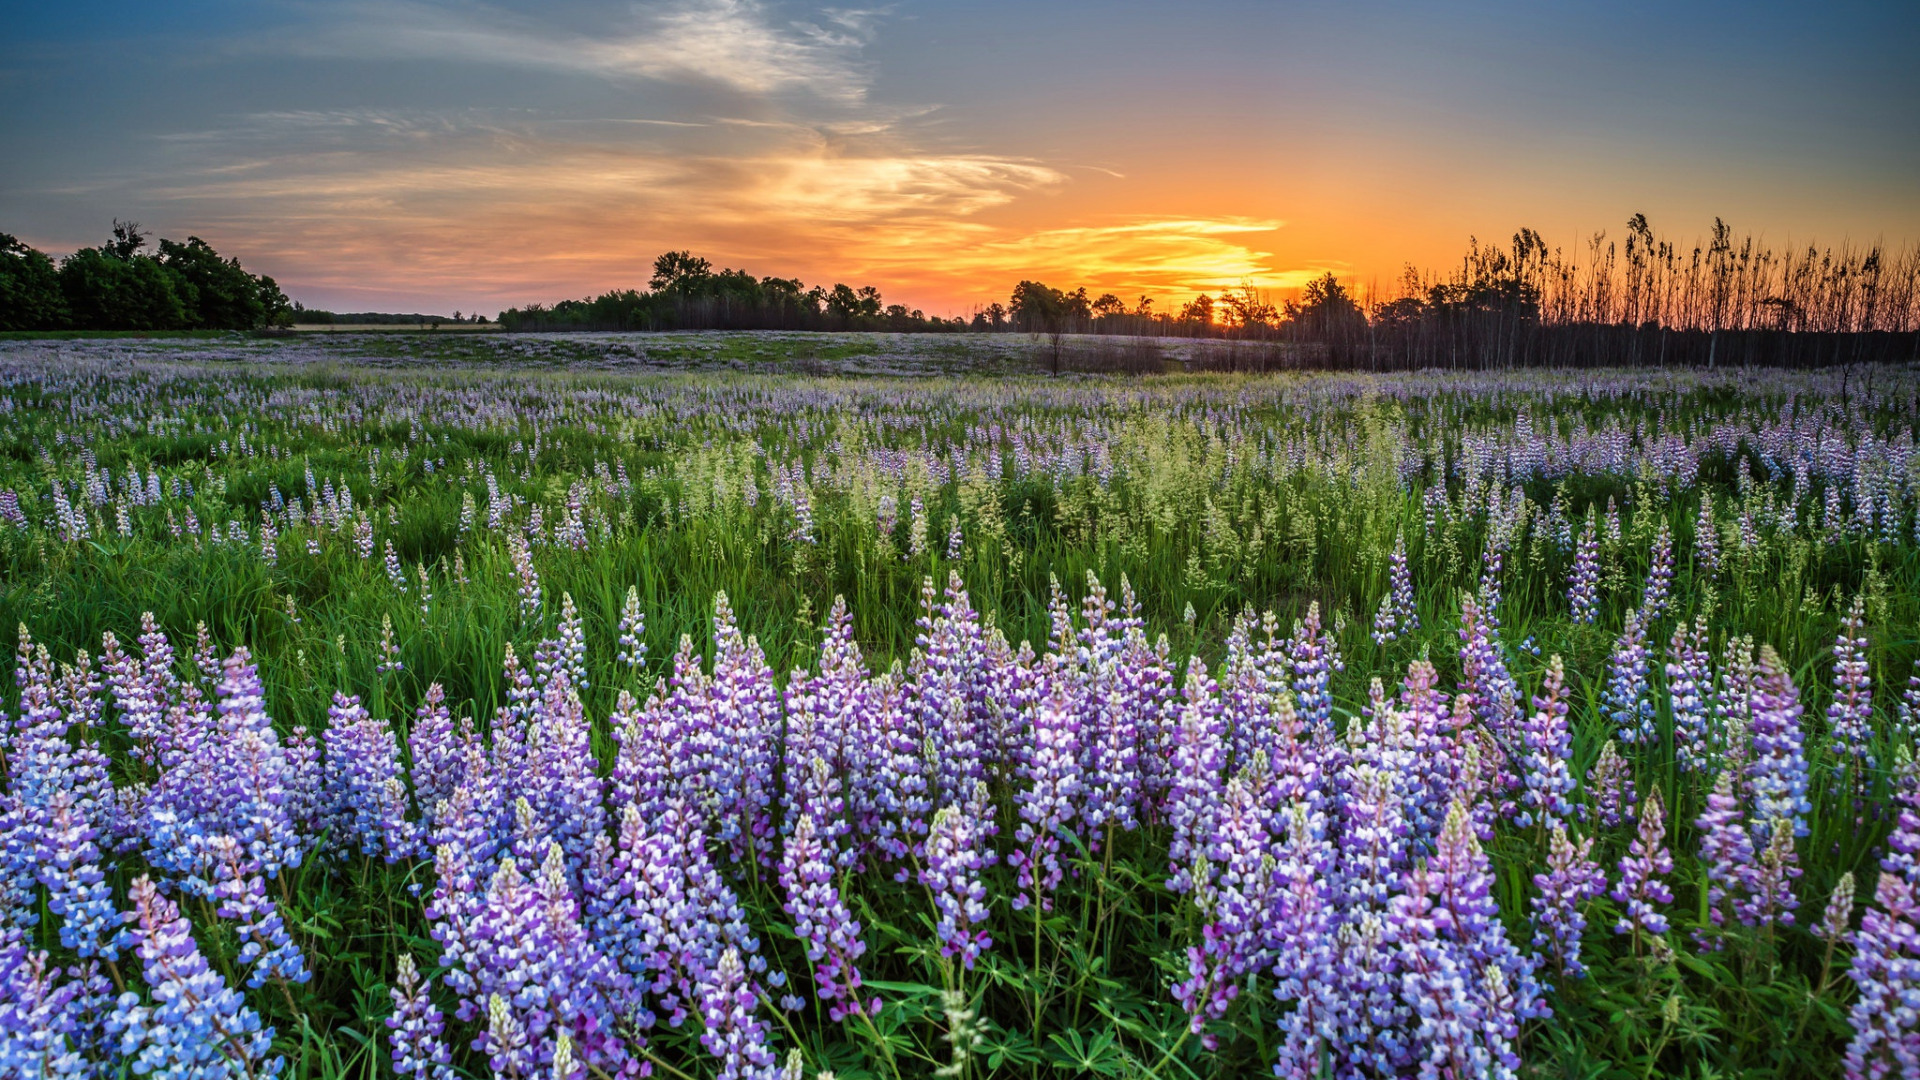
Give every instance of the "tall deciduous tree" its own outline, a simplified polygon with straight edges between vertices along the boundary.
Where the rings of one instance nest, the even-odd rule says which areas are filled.
[[[57,328],[66,325],[67,315],[57,269],[49,257],[9,235],[0,233],[0,330],[28,330]]]

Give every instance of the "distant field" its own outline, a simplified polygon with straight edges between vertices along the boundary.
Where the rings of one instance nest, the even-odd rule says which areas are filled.
[[[459,323],[445,322],[437,324],[375,324],[371,323],[325,324],[297,323],[287,329],[299,333],[413,332],[475,332],[498,331],[501,327],[496,323]]]
[[[743,331],[525,333],[503,334],[492,324],[431,329],[409,326],[303,326],[268,338],[235,333],[183,334],[26,334],[0,338],[32,353],[36,346],[138,357],[248,358],[293,363],[464,365],[636,371],[753,371],[771,373],[874,375],[944,375],[1052,371],[1055,358],[1053,339],[1030,334],[906,334],[861,332]],[[1057,343],[1062,372],[1176,373],[1186,371],[1261,371],[1299,368],[1311,355],[1307,346],[1205,339],[1064,335]]]

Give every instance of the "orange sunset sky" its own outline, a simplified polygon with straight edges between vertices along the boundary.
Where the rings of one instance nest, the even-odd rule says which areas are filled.
[[[760,274],[879,287],[887,299],[949,316],[1001,299],[1021,277],[1168,303],[1246,282],[1281,293],[1324,271],[1386,294],[1408,262],[1435,268],[1455,261],[1471,236],[1500,241],[1525,224],[1572,250],[1639,210],[1672,237],[1690,242],[1719,216],[1774,243],[1920,239],[1920,17],[1912,5],[1432,5],[899,3],[868,9],[732,0],[535,4],[368,2],[66,6],[25,13],[0,48],[0,228],[56,254],[103,240],[113,217],[132,218],[164,236],[199,234],[309,305],[343,310],[474,311],[643,286],[654,254],[681,248]]]

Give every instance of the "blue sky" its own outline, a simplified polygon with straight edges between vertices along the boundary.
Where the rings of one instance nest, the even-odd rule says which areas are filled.
[[[759,273],[876,284],[891,298],[946,314],[1001,296],[1021,277],[1177,298],[1245,280],[1282,290],[1324,270],[1384,288],[1405,264],[1444,265],[1474,236],[1499,239],[1525,224],[1571,249],[1640,210],[1682,241],[1705,232],[1716,214],[1773,242],[1920,240],[1920,4],[1655,4],[899,3],[867,8],[730,0],[609,3],[270,2],[37,5],[9,13],[0,63],[0,226],[56,253],[101,240],[114,217],[133,218],[169,237],[198,233],[318,307],[485,309],[639,284],[654,253],[684,247]]]

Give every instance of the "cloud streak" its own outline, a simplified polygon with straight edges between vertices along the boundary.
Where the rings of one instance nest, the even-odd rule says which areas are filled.
[[[854,105],[865,98],[870,77],[859,55],[874,32],[870,13],[835,11],[822,23],[796,22],[779,26],[755,0],[684,0],[663,6],[637,7],[628,23],[592,33],[563,30],[528,17],[482,5],[441,6],[409,0],[382,0],[321,8],[318,22],[296,34],[250,39],[247,48],[329,59],[440,61],[540,69],[612,79],[713,84],[739,93],[761,96],[803,93],[831,102]]]

